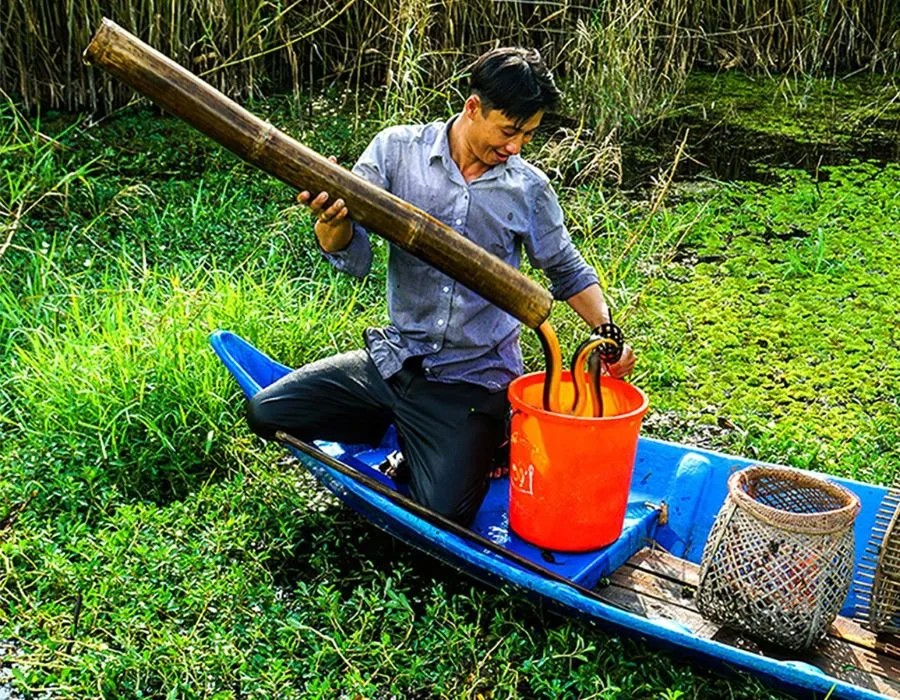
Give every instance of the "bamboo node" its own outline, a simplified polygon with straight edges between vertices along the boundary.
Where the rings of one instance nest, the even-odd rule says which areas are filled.
[[[255,162],[266,147],[277,129],[271,123],[265,122],[262,128],[256,137],[252,142],[246,156],[251,162]]]

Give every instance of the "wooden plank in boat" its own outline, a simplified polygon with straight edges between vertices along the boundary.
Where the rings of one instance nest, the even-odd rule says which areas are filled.
[[[878,654],[873,651],[828,635],[811,653],[802,655],[794,654],[768,646],[763,647],[760,643],[726,627],[722,627],[713,639],[730,646],[773,658],[799,660],[815,666],[831,676],[893,698],[900,698],[900,679],[900,665],[896,659]]]
[[[699,565],[677,557],[661,549],[644,548],[631,558],[626,565],[696,588],[699,584]],[[896,636],[884,634],[878,635],[864,628],[852,619],[838,616],[829,631],[829,635],[867,648],[882,654],[900,659],[900,641]]]
[[[627,565],[642,569],[661,576],[687,584],[696,588],[699,584],[699,566],[692,562],[677,557],[661,549],[645,547],[627,561]]]
[[[900,641],[897,636],[886,634],[876,634],[864,628],[852,619],[839,616],[832,625],[829,631],[830,635],[894,658],[900,659]]]
[[[699,615],[694,599],[697,588],[687,583],[656,575],[638,568],[631,567],[627,564],[614,572],[609,579],[611,583],[626,588],[630,588],[689,610]]]
[[[697,612],[680,606],[670,604],[664,600],[637,590],[631,585],[622,586],[612,583],[596,591],[601,598],[610,604],[640,615],[650,620],[668,620],[681,624],[697,636],[702,638],[709,639],[713,638],[720,629],[720,625],[704,618]]]
[[[696,608],[694,597],[698,580],[699,566],[660,550],[644,548],[609,577],[609,585],[597,592],[609,602],[651,619],[666,619],[680,623],[697,635],[770,657],[789,659],[798,656],[772,648],[762,648],[757,642],[702,617]],[[832,676],[900,699],[900,669],[900,657],[895,655],[896,645],[886,643],[847,618],[838,618],[830,633],[812,653],[798,659],[813,664]]]

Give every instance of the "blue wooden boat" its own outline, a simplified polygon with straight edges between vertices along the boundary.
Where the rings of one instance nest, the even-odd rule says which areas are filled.
[[[447,528],[409,509],[390,495],[400,493],[396,485],[376,468],[396,446],[396,436],[390,430],[379,448],[323,442],[290,448],[313,475],[345,503],[390,534],[491,585],[511,585],[563,612],[588,618],[617,633],[637,636],[708,665],[751,672],[772,685],[807,697],[874,698],[900,697],[900,639],[874,634],[852,620],[864,602],[853,588],[827,638],[810,653],[800,656],[764,649],[702,618],[684,592],[696,583],[698,567],[708,533],[727,494],[727,477],[735,470],[752,464],[745,459],[647,438],[640,438],[622,537],[608,547],[587,553],[548,553],[518,538],[507,526],[508,480],[494,480],[471,530]],[[210,337],[213,348],[248,397],[290,371],[232,333],[217,331]],[[858,495],[863,505],[855,524],[857,568],[864,567],[864,550],[889,489],[844,479],[831,478]]]

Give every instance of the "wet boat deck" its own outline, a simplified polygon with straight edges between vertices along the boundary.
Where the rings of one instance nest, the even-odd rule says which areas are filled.
[[[699,581],[699,565],[674,556],[660,549],[644,548],[599,584],[597,592],[606,602],[652,620],[665,620],[689,629],[695,635],[768,657],[810,664],[828,675],[891,697],[900,698],[900,638],[892,635],[875,635],[851,619],[838,616],[824,639],[810,652],[799,654],[762,644],[735,631],[705,618],[697,610],[695,596]]]

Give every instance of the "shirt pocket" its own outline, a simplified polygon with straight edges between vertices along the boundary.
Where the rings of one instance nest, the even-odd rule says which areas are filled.
[[[493,235],[484,245],[485,249],[505,261],[510,262],[515,260],[517,251],[521,242],[528,232],[527,220],[525,215],[519,212],[504,212],[493,220],[495,225],[491,227]]]

